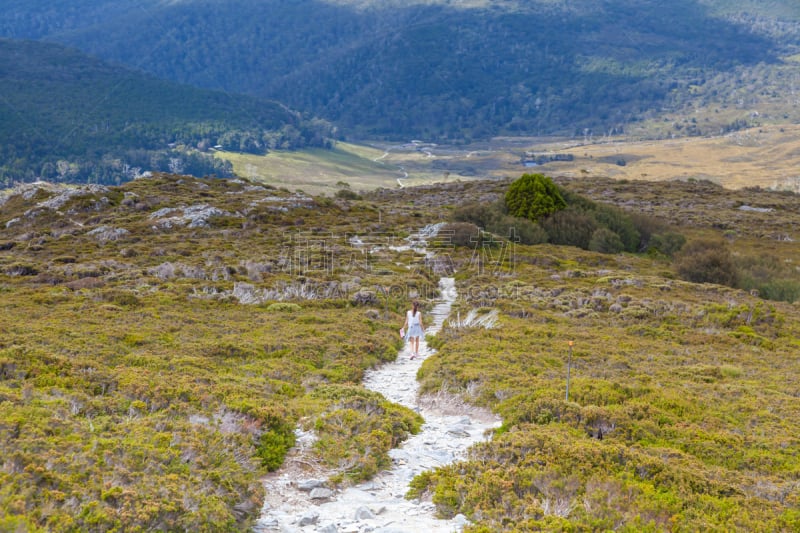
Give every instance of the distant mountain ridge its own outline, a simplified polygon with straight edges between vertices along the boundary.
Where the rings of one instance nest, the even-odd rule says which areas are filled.
[[[217,144],[243,151],[263,151],[275,147],[289,148],[325,144],[329,126],[321,121],[309,121],[280,104],[261,99],[184,86],[123,67],[108,64],[57,44],[0,39],[0,185],[40,178],[56,181],[118,183],[146,170],[161,170],[198,175],[233,175],[230,165],[202,153]],[[172,150],[180,144],[184,150]]]
[[[188,0],[179,2],[80,0],[76,3],[35,1],[0,14],[0,32],[7,35],[54,40],[75,46],[100,57],[141,68],[159,77],[197,86],[266,97],[335,122],[356,135],[460,140],[502,134],[579,134],[584,131],[621,132],[636,123],[682,104],[694,89],[721,75],[735,77],[734,69],[757,65],[776,65],[798,51],[794,38],[800,35],[800,7],[787,0],[757,3],[750,0],[677,0],[666,3],[652,0],[459,2],[452,1],[408,2],[286,0]]]

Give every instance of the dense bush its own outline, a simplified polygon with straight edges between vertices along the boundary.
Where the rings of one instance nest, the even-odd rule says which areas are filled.
[[[751,291],[757,291],[759,296],[766,299],[793,302],[800,300],[800,281],[796,277],[796,273],[793,262],[784,261],[772,254],[766,254],[758,256],[747,256],[735,258],[736,266],[739,273],[739,288]]]
[[[675,267],[680,277],[688,281],[699,283],[713,283],[735,287],[738,280],[738,273],[729,249],[723,241],[703,239],[687,243],[676,257]]]
[[[625,247],[618,234],[607,228],[602,227],[596,230],[592,235],[588,245],[588,250],[604,253],[618,253],[623,251]]]
[[[634,252],[638,251],[640,244],[640,235],[634,223],[628,214],[616,207],[602,204],[596,204],[592,212],[597,223],[617,236],[622,246],[618,251],[624,251]]]
[[[542,224],[543,227],[550,237],[550,242],[554,244],[574,246],[584,249],[588,249],[591,238],[594,233],[599,227],[597,222],[591,214],[587,212],[574,209],[567,209],[558,212],[544,220]]]
[[[496,202],[492,204],[480,203],[473,203],[465,204],[455,209],[453,213],[453,220],[457,222],[468,222],[485,229],[489,231],[505,213],[505,205],[501,202]]]
[[[598,234],[598,238],[607,241],[605,246],[595,242],[597,252],[601,249],[610,250],[604,253],[616,253],[620,251],[639,252],[642,248],[642,238],[636,222],[629,214],[616,207],[595,202],[586,197],[561,187],[561,193],[567,204],[567,210],[570,214],[562,214],[554,220],[545,221],[545,228],[551,236],[551,242],[576,246],[586,249],[590,249],[590,242],[596,229],[603,228],[614,234],[621,244],[621,249],[616,242],[612,245],[609,240],[613,238],[605,232]],[[576,227],[570,228],[573,223]]]
[[[788,279],[779,279],[768,281],[759,285],[756,289],[760,297],[771,300],[782,301],[793,303],[800,300],[800,281]]]
[[[280,467],[283,463],[284,458],[289,449],[295,444],[294,426],[290,423],[285,422],[279,419],[275,419],[268,431],[261,435],[258,446],[255,454],[261,459],[262,463],[268,470],[273,471]]]
[[[662,234],[670,230],[667,224],[650,216],[636,212],[632,212],[628,214],[634,226],[639,233],[640,239],[639,248],[637,251],[646,251],[650,245],[652,237],[658,234]]]
[[[467,222],[457,222],[455,223],[450,223],[443,227],[441,231],[450,235],[452,244],[456,246],[475,246],[479,241],[481,234],[481,229],[474,224]]]
[[[557,186],[548,178],[540,174],[525,174],[509,186],[503,203],[492,205],[471,205],[460,208],[454,215],[457,220],[469,221],[487,228],[496,233],[504,230],[507,235],[514,235],[522,244],[538,244],[549,242],[556,244],[574,246],[604,253],[641,252],[648,246],[654,231],[661,230],[663,226],[646,217],[640,216],[634,218],[617,207],[594,202],[586,197]],[[666,256],[674,252],[671,246],[668,252],[663,252]],[[666,243],[672,246],[674,241],[665,238]]]
[[[674,232],[668,232],[664,233],[652,235],[647,246],[647,250],[659,253],[669,257],[672,257],[680,251],[686,242],[686,238],[682,234]]]
[[[335,193],[335,197],[340,199],[351,200],[358,200],[362,197],[356,192],[346,188],[341,188]]]
[[[541,174],[525,174],[511,184],[505,196],[505,203],[509,214],[515,217],[538,221],[566,207],[567,205],[558,188],[551,179]]]
[[[502,221],[503,225],[507,224],[508,230],[506,234],[516,239],[516,242],[529,245],[542,244],[549,241],[549,236],[545,230],[537,223],[526,219],[520,219],[508,217],[504,217]]]
[[[519,218],[511,216],[506,212],[506,206],[502,200],[491,204],[485,204],[473,203],[461,206],[454,211],[453,218],[456,222],[470,223],[491,233],[514,241],[523,244],[539,244],[548,242],[549,237],[539,224],[525,218]]]

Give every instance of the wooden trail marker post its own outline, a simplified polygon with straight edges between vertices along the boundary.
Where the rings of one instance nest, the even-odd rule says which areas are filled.
[[[566,388],[566,394],[565,398],[568,403],[569,400],[569,392],[570,380],[571,366],[571,362],[573,347],[573,341],[569,341],[568,346],[569,344],[568,363],[567,367]]]

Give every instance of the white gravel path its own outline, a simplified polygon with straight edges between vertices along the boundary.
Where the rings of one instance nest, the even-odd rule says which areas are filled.
[[[418,411],[426,419],[421,432],[408,439],[401,447],[390,452],[393,462],[392,468],[377,475],[373,480],[339,491],[328,490],[323,483],[329,474],[307,459],[305,452],[313,442],[313,435],[300,434],[297,447],[289,456],[284,467],[267,478],[265,482],[267,494],[261,517],[255,528],[256,532],[388,533],[414,533],[459,532],[467,522],[463,515],[444,521],[435,517],[435,507],[431,502],[404,499],[411,481],[416,474],[459,460],[470,445],[488,438],[488,430],[498,426],[501,421],[488,412],[454,402],[418,397],[417,371],[423,360],[434,352],[423,341],[420,346],[421,356],[412,360],[407,346],[394,361],[366,374],[364,381],[365,386],[384,395],[387,399]],[[447,318],[457,295],[453,278],[441,278],[440,285],[442,297],[432,311],[423,316],[427,334],[436,334]]]

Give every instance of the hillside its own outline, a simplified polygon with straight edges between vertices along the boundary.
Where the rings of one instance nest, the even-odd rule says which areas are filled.
[[[560,2],[552,0],[488,2],[425,1],[421,2],[235,0],[231,2],[196,0],[179,2],[84,0],[79,3],[28,2],[0,13],[0,35],[60,41],[108,60],[135,66],[163,78],[203,87],[270,98],[336,123],[351,136],[460,141],[502,134],[522,135],[561,134],[570,135],[624,133],[636,136],[703,135],[754,123],[750,113],[758,109],[761,121],[798,121],[796,107],[789,102],[797,75],[793,58],[800,30],[800,13],[795,2],[784,0],[764,3],[747,0],[679,0],[668,2],[633,0]],[[699,110],[710,120],[690,128],[664,128],[660,121],[664,113],[691,119]],[[779,105],[763,108],[764,100],[775,100]]]
[[[144,172],[164,170],[196,175],[232,176],[232,166],[208,155],[208,148],[219,144],[238,151],[263,153],[272,147],[293,148],[325,145],[330,130],[324,122],[306,120],[279,104],[251,97],[235,96],[159,80],[143,73],[93,59],[76,50],[53,44],[0,39],[0,173],[0,186],[7,186],[16,181],[31,181],[38,178],[54,181],[108,183],[117,184]]]
[[[748,291],[678,279],[674,262],[662,253],[600,253],[551,244],[526,245],[443,230],[433,244],[446,261],[434,263],[400,244],[429,225],[492,204],[508,190],[509,181],[480,181],[376,191],[360,199],[312,197],[238,180],[207,180],[161,174],[113,187],[34,184],[4,192],[0,200],[0,479],[0,529],[37,531],[188,530],[242,531],[254,524],[264,499],[261,477],[281,466],[298,426],[317,435],[313,459],[337,473],[327,484],[335,491],[391,465],[388,451],[420,428],[420,416],[362,387],[364,370],[396,358],[400,345],[396,330],[410,298],[421,298],[425,311],[437,297],[437,280],[454,265],[459,297],[439,336],[428,341],[438,352],[424,361],[419,376],[424,392],[461,398],[496,411],[504,420],[499,432],[458,464],[426,473],[415,480],[410,496],[433,501],[442,516],[467,515],[471,531],[578,529],[792,531],[800,527],[796,486],[800,387],[796,374],[800,328],[796,305],[757,297]],[[649,216],[635,219],[640,230],[668,227],[689,239],[722,238],[740,271],[796,287],[800,198],[793,194],[754,190],[729,191],[703,181],[655,183],[576,178],[556,180],[572,202],[577,194]],[[568,341],[573,341],[571,394],[564,398]],[[493,328],[475,317],[494,314]]]

